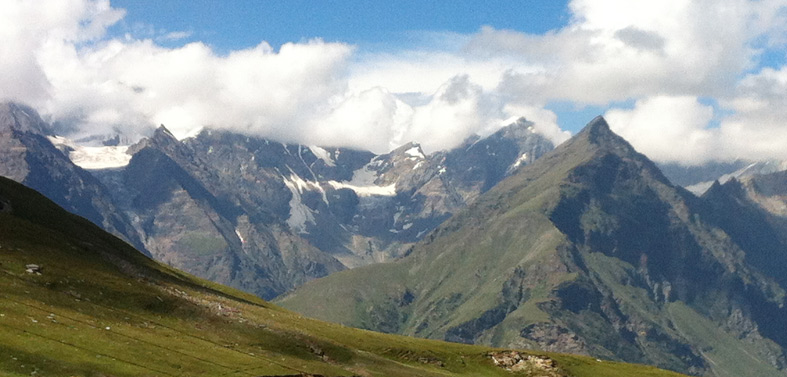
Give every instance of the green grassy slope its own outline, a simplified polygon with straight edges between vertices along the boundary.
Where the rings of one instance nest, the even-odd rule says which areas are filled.
[[[456,344],[375,333],[308,319],[247,294],[201,280],[159,264],[143,256],[127,245],[81,218],[68,214],[40,195],[4,178],[0,178],[0,294],[0,374],[11,376],[241,376],[307,375],[352,376],[506,376],[512,373],[495,366],[487,355],[491,348]],[[549,354],[561,369],[561,373],[576,376],[678,376],[671,373],[644,366],[606,362],[579,356]],[[27,264],[37,264],[43,267],[41,274],[24,272]]]

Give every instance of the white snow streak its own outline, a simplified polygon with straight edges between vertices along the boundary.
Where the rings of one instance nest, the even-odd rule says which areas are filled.
[[[306,226],[307,223],[315,223],[312,211],[302,202],[301,195],[303,188],[308,188],[309,183],[303,180],[299,177],[295,175],[291,175],[290,178],[282,177],[285,184],[292,193],[292,197],[289,203],[290,209],[290,215],[286,222],[290,227],[290,228],[300,233],[307,233]]]
[[[310,151],[317,157],[325,162],[326,165],[331,167],[335,166],[335,163],[330,154],[328,151],[320,147],[316,146],[309,146]]]
[[[335,189],[347,188],[355,191],[358,196],[396,196],[396,189],[395,184],[391,184],[386,186],[378,186],[374,185],[366,186],[357,186],[347,182],[328,181],[328,183]]]

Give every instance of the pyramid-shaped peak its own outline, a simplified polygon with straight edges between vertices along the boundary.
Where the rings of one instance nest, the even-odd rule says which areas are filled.
[[[130,147],[127,151],[127,153],[132,155],[145,148],[149,147],[168,148],[166,147],[181,144],[177,139],[162,123],[154,132],[150,138],[145,138]]]
[[[573,139],[578,140],[585,140],[590,143],[599,147],[615,148],[616,149],[622,148],[622,150],[630,151],[634,151],[633,147],[623,138],[612,131],[609,125],[602,116],[597,116],[586,125]]]
[[[597,116],[586,125],[580,133],[587,133],[592,136],[594,135],[597,136],[612,133],[608,123],[601,115]]]

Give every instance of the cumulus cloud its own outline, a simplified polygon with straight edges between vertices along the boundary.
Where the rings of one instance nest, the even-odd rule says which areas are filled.
[[[718,131],[705,128],[713,118],[713,108],[700,103],[696,97],[682,96],[677,97],[663,96],[656,96],[637,101],[632,109],[611,109],[604,115],[612,129],[627,140],[640,152],[655,160],[666,162],[679,162],[700,163],[715,158],[713,146],[717,143]]]
[[[755,159],[774,159],[787,160],[787,150],[784,146],[787,141],[787,87],[787,66],[779,69],[766,68],[759,72],[745,76],[736,88],[735,96],[723,103],[734,112],[722,121],[720,128],[723,136],[723,143],[719,146],[732,155]]]
[[[0,14],[0,97],[29,103],[78,136],[97,133],[143,135],[162,122],[181,138],[207,126],[301,143],[359,147],[382,153],[408,141],[420,141],[428,151],[451,147],[473,133],[488,134],[521,115],[535,122],[539,131],[557,143],[569,137],[558,125],[558,115],[547,109],[552,101],[605,107],[620,101],[636,101],[632,109],[610,109],[607,114],[613,127],[649,156],[658,160],[691,163],[735,157],[778,155],[774,138],[757,139],[764,134],[777,135],[787,142],[784,121],[785,68],[759,70],[757,63],[764,52],[781,48],[787,34],[786,0],[729,0],[722,6],[712,0],[632,1],[573,0],[568,4],[572,17],[565,27],[538,35],[486,27],[468,35],[445,33],[408,49],[368,52],[344,43],[316,40],[287,43],[275,49],[263,41],[253,47],[221,54],[201,42],[181,44],[194,38],[190,32],[172,32],[142,25],[150,31],[111,39],[105,30],[122,19],[125,11],[112,8],[107,0],[57,0],[34,2],[11,0]],[[704,105],[697,98],[715,98],[719,106]]]
[[[733,161],[738,159],[759,160],[787,160],[787,151],[784,147],[787,137],[787,84],[787,66],[778,70],[767,68],[758,73],[745,76],[736,87],[733,95],[722,102],[722,109],[732,113],[721,118],[716,126],[709,126],[718,115],[712,106],[702,104],[697,97],[685,96],[654,96],[637,101],[632,109],[610,109],[605,115],[612,129],[628,140],[635,148],[657,161],[680,163],[686,165],[694,165],[713,160],[720,161]]]
[[[546,100],[557,99],[603,105],[613,101],[658,94],[712,96],[724,95],[733,86],[740,73],[752,67],[758,52],[749,42],[757,38],[765,38],[772,33],[775,20],[774,9],[779,2],[784,7],[784,1],[759,1],[731,0],[721,6],[715,1],[604,1],[574,0],[570,4],[575,19],[567,27],[543,36],[537,36],[489,28],[483,29],[469,45],[472,52],[487,53],[491,50],[506,51],[531,61],[542,62],[546,73],[537,77],[524,74],[510,75],[511,84],[522,90],[538,93]]]
[[[0,14],[0,41],[3,47],[0,51],[0,97],[35,104],[41,103],[53,89],[47,79],[47,75],[37,58],[38,53],[54,41],[62,41],[73,44],[77,44],[100,38],[108,26],[113,24],[123,17],[124,11],[110,8],[108,1],[86,2],[79,0],[54,1],[44,5],[40,3],[20,0],[12,0],[3,4],[3,10]]]

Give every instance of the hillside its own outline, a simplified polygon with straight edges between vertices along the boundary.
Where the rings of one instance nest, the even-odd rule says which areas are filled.
[[[745,232],[732,232],[719,217],[721,212],[684,190],[673,186],[652,162],[611,131],[605,121],[597,117],[578,135],[502,182],[479,198],[474,204],[442,224],[403,260],[339,273],[308,284],[280,300],[279,304],[310,316],[368,329],[460,342],[507,347],[531,347],[650,364],[691,374],[729,376],[784,376],[785,363],[785,287],[780,266],[787,266],[787,254],[771,252],[783,243],[764,250],[745,239]]]
[[[309,375],[345,376],[508,376],[510,372],[494,365],[489,354],[493,349],[373,333],[308,319],[241,292],[198,279],[150,260],[123,242],[80,217],[69,214],[39,194],[5,178],[0,178],[0,356],[0,372],[7,376],[290,376]],[[678,376],[654,368],[595,360],[591,358],[538,352],[542,356],[529,363],[530,375],[615,376]]]

